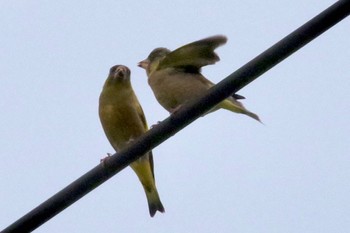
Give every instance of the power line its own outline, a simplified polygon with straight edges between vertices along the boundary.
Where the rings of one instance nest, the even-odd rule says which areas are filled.
[[[225,98],[236,92],[248,84],[305,45],[346,17],[350,14],[350,0],[340,0],[268,49],[230,75],[208,91],[207,95],[197,101],[192,101],[185,105],[176,112],[153,128],[141,137],[131,143],[128,147],[111,157],[103,163],[95,167],[50,198],[12,224],[2,231],[2,233],[22,232],[31,232],[75,202],[104,182],[123,169],[139,157],[160,144],[195,120]]]

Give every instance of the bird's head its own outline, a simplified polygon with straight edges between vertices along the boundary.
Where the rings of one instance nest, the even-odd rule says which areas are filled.
[[[157,48],[152,51],[146,59],[138,63],[138,66],[146,70],[148,74],[152,70],[155,65],[156,64],[168,54],[171,52],[169,49],[164,48],[160,47],[162,48]]]
[[[123,81],[129,81],[130,79],[130,69],[127,67],[123,65],[116,65],[110,68],[109,76],[109,79],[112,81],[122,82]]]

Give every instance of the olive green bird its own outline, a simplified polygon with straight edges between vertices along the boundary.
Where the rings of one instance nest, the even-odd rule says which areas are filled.
[[[117,151],[122,149],[127,146],[129,142],[135,139],[146,132],[148,128],[143,111],[135,94],[131,85],[130,78],[130,71],[127,66],[119,65],[111,67],[108,77],[104,84],[102,92],[99,99],[99,117],[106,135],[113,148]],[[153,158],[151,150],[130,165],[138,177],[143,186],[148,202],[150,215],[153,217],[157,211],[164,212],[164,208],[161,202],[156,188],[154,175]]]
[[[218,56],[214,51],[218,46],[225,44],[227,40],[225,36],[214,36],[191,43],[181,47],[171,52],[171,51],[165,48],[157,48],[153,50],[145,60],[141,61],[138,65],[146,70],[148,78],[148,82],[157,100],[165,109],[171,113],[177,110],[187,101],[199,98],[205,94],[214,84],[201,74],[201,67],[213,64],[220,60]],[[224,100],[214,107],[210,112],[212,112],[222,108],[234,112],[244,114],[260,121],[258,115],[247,110],[237,99],[242,99],[243,97],[234,93],[232,96]]]

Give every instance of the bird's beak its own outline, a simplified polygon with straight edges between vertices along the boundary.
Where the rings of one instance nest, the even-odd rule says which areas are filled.
[[[125,69],[122,68],[124,67],[119,67],[117,68],[115,73],[117,74],[115,75],[124,74],[125,73]]]
[[[144,60],[139,62],[138,65],[140,67],[144,69],[148,69],[146,68],[148,67],[150,62],[148,61],[150,60],[146,59]]]

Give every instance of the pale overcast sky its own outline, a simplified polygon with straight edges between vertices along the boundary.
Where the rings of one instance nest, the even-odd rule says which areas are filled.
[[[92,232],[167,233],[190,232],[244,232],[255,233],[348,232],[350,228],[350,119],[350,68],[350,18],[344,20],[239,92],[247,98],[243,102],[248,109],[259,114],[265,126],[247,117],[222,110],[203,117],[154,149],[155,173],[158,190],[166,212],[150,218],[143,188],[129,167],[40,227],[34,232]],[[335,2],[330,0],[262,1],[193,1],[189,0],[161,1],[15,1],[1,0],[0,5],[0,120],[0,182],[2,186],[0,193],[0,231],[96,165],[107,152],[114,152],[103,132],[97,115],[98,98],[110,67],[117,64],[127,65],[132,71],[132,83],[145,112],[149,126],[166,118],[168,114],[156,101],[148,85],[145,71],[136,66],[154,47],[166,47],[172,50],[187,43],[220,33],[228,37],[228,43],[216,50],[222,61],[202,69],[206,77],[214,82],[219,81]]]

